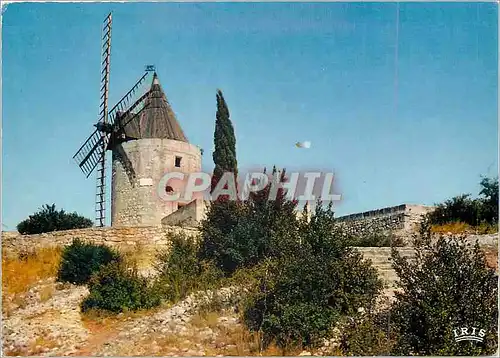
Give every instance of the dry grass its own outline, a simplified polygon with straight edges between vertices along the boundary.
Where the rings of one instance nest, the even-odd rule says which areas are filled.
[[[261,351],[261,346],[262,338],[260,332],[251,332],[243,325],[238,325],[229,327],[219,324],[219,319],[221,316],[219,312],[205,312],[193,317],[190,322],[193,326],[199,328],[208,327],[218,334],[215,343],[215,347],[211,345],[205,345],[204,349],[207,356],[214,356],[218,355],[231,356],[290,356],[297,356],[302,350],[298,348],[292,348],[288,347],[284,349],[278,347],[273,343]],[[193,341],[199,341],[196,337]]]
[[[50,339],[45,336],[40,336],[36,338],[36,339],[30,346],[29,352],[32,353],[29,355],[37,355],[44,352],[48,349],[50,349],[49,350],[53,348],[58,347],[57,343],[53,340]]]
[[[19,256],[9,255],[3,249],[2,256],[2,288],[4,297],[8,295],[12,296],[20,293],[24,293],[40,280],[56,276],[60,261],[62,249],[59,247],[40,248],[41,249]]]
[[[32,343],[30,343],[28,347],[24,348],[17,348],[13,350],[7,349],[4,352],[6,356],[36,356],[58,346],[57,342],[53,339],[47,338],[47,335],[41,335],[36,338]]]
[[[147,310],[142,310],[125,312],[117,315],[117,314],[104,310],[95,309],[91,309],[81,314],[81,318],[82,322],[87,328],[92,327],[100,329],[111,328],[117,326],[123,322],[139,318],[146,316],[152,315],[157,312],[166,308],[166,305],[161,307],[157,307],[153,309]]]
[[[40,295],[40,300],[42,303],[48,301],[53,296],[55,292],[55,288],[52,286],[45,286],[43,287],[42,287],[39,293]]]
[[[123,356],[138,355],[163,356],[173,355],[180,356],[190,356],[204,353],[205,356],[215,356],[219,355],[228,356],[296,356],[302,351],[298,349],[281,349],[273,344],[261,351],[261,338],[260,334],[251,332],[243,325],[226,325],[219,323],[220,313],[216,312],[204,312],[191,318],[187,333],[181,335],[171,334],[157,333],[149,335],[146,339],[135,345],[123,345],[122,349],[119,353]],[[210,328],[215,334],[215,338],[210,336],[203,336],[204,328]]]
[[[199,328],[208,327],[212,329],[216,327],[217,327],[218,322],[218,318],[221,316],[217,313],[215,312],[209,312],[205,313],[199,314],[193,317],[192,318],[190,322],[193,326]]]
[[[498,273],[498,248],[493,248],[489,249],[485,249],[485,253],[487,265],[492,268],[496,270]]]
[[[153,249],[145,247],[142,243],[138,243],[132,247],[130,245],[118,247],[118,251],[123,255],[123,257],[128,264],[132,266],[135,266],[140,269],[150,267],[154,260],[156,252]]]
[[[498,227],[483,223],[478,226],[472,226],[468,224],[461,222],[454,222],[446,224],[438,225],[433,225],[431,228],[431,232],[445,234],[449,233],[456,234],[493,234],[498,232]]]

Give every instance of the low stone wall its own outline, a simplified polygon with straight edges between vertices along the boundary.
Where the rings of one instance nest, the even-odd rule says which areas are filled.
[[[376,233],[382,233],[384,234],[393,233],[400,237],[408,236],[416,231],[423,215],[433,210],[433,208],[419,205],[402,204],[398,206],[369,211],[340,217],[336,219],[339,225],[347,235],[357,237],[370,235]]]
[[[70,244],[76,238],[89,242],[100,244],[105,244],[112,247],[130,250],[135,250],[139,249],[152,252],[162,248],[168,248],[170,244],[169,234],[182,232],[192,236],[199,232],[195,229],[183,228],[172,226],[144,226],[142,227],[116,227],[92,228],[58,231],[47,233],[32,235],[22,235],[17,232],[2,232],[2,247],[8,253],[54,246],[64,246]]]
[[[172,226],[146,226],[141,227],[116,228],[112,227],[102,228],[91,228],[74,230],[60,231],[35,235],[21,235],[16,232],[2,232],[2,247],[7,254],[53,246],[62,246],[70,244],[75,237],[86,241],[98,244],[105,244],[120,249],[137,253],[141,258],[139,265],[141,269],[150,269],[153,257],[158,250],[165,249],[170,247],[172,233],[177,233],[181,232],[191,236],[196,236],[199,230]],[[366,259],[370,259],[383,279],[390,285],[395,281],[397,277],[391,265],[391,249],[387,247],[356,247]],[[498,234],[491,235],[468,235],[466,239],[474,243],[476,240],[488,255],[488,260],[492,266],[497,267]],[[414,247],[400,247],[396,249],[404,256],[409,257],[414,255]]]

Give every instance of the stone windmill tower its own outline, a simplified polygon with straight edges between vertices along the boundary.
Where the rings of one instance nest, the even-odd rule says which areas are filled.
[[[126,94],[110,110],[108,106],[111,50],[111,37],[112,15],[110,12],[103,23],[100,102],[98,122],[94,125],[95,129],[86,140],[73,157],[87,178],[95,171],[97,172],[96,191],[96,225],[101,227],[105,225],[106,213],[106,178],[108,177],[106,163],[106,152],[111,151],[112,161],[111,226],[157,225],[163,222],[174,225],[191,221],[197,222],[204,216],[204,203],[201,198],[187,202],[165,200],[165,196],[177,192],[181,192],[184,183],[179,181],[171,186],[159,187],[165,174],[172,171],[187,173],[201,171],[201,150],[188,142],[163,91],[153,65],[146,66],[146,72]],[[152,71],[154,72],[150,88],[145,91],[140,90]]]
[[[112,226],[158,225],[168,216],[167,222],[171,224],[188,220],[198,221],[202,212],[203,201],[197,200],[190,202],[161,200],[162,189],[169,193],[180,191],[182,183],[170,184],[160,187],[162,178],[166,172],[176,172],[189,173],[201,171],[201,151],[199,147],[189,143],[168,101],[155,71],[153,77],[149,96],[145,101],[144,110],[130,121],[125,116],[119,119],[127,125],[122,126],[125,136],[128,140],[119,144],[112,149],[112,179],[111,220]],[[170,216],[174,211],[178,214]]]

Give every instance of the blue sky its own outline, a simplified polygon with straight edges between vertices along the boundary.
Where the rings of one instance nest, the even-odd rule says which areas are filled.
[[[461,193],[477,194],[481,174],[495,175],[498,171],[497,72],[497,5],[492,3],[401,3],[397,43],[396,3],[197,3],[99,3],[41,4],[10,4],[3,15],[3,81],[2,221],[10,229],[46,202],[94,218],[95,178],[86,179],[72,159],[73,154],[90,133],[97,118],[99,100],[100,46],[101,24],[108,12],[113,11],[112,61],[110,90],[111,104],[120,98],[140,76],[146,64],[155,64],[163,87],[190,141],[205,149],[203,166],[211,170],[217,87],[223,90],[236,131],[238,163],[242,167],[276,165],[289,168],[334,170],[337,174],[338,191],[344,199],[336,208],[339,215],[406,203],[432,204]],[[295,148],[294,142],[308,140],[313,143],[309,150]]]

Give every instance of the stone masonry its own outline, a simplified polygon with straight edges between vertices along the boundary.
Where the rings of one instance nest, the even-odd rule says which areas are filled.
[[[2,248],[7,254],[19,252],[23,250],[34,250],[45,247],[65,246],[71,244],[74,238],[78,238],[84,241],[99,244],[104,244],[116,248],[136,251],[140,249],[153,255],[157,250],[170,247],[172,233],[182,233],[192,236],[197,235],[198,231],[194,229],[165,226],[143,226],[141,227],[116,227],[92,228],[58,231],[47,233],[32,235],[22,235],[17,232],[2,232]]]
[[[348,235],[357,237],[361,236],[365,236],[376,233],[393,233],[397,236],[404,236],[413,232],[417,229],[417,225],[421,220],[423,215],[433,210],[432,207],[417,205],[404,204],[398,206],[385,208],[376,210],[339,217],[337,221],[346,233]]]
[[[173,180],[163,184],[162,179],[166,173],[171,172],[191,173],[201,171],[201,153],[198,147],[189,143],[169,139],[147,138],[128,142],[121,144],[121,150],[126,156],[135,173],[135,177],[131,177],[118,154],[113,156],[112,198],[112,226],[160,225],[162,219],[190,202],[165,201],[162,195],[166,195],[166,189],[169,185],[174,193],[179,192],[184,184],[179,180]],[[176,167],[176,157],[180,159],[180,167]]]

